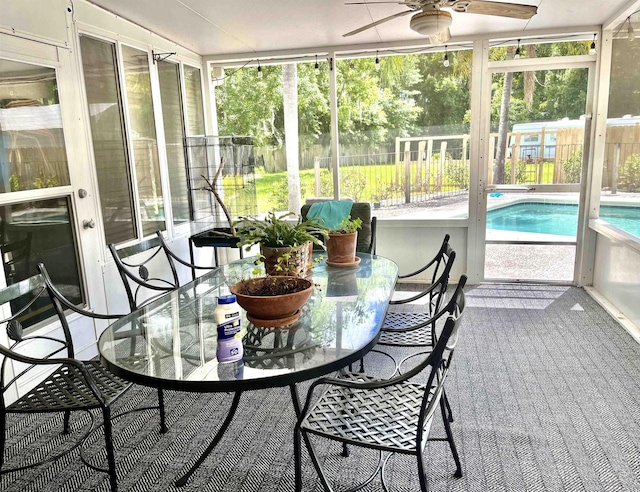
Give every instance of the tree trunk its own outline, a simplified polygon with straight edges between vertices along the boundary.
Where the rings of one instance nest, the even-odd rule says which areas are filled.
[[[283,64],[282,69],[283,90],[284,122],[286,151],[289,210],[299,213],[301,206],[301,199],[299,165],[298,113],[297,70],[297,66],[294,62],[290,64]]]
[[[524,72],[524,100],[526,109],[530,111],[532,109],[535,90],[535,72],[531,71]],[[532,58],[536,57],[536,45],[534,44],[525,46],[526,58]]]
[[[506,72],[504,76],[500,115],[497,143],[496,158],[494,169],[494,173],[493,184],[504,184],[505,172],[504,174],[505,164],[506,148],[508,144],[507,140],[509,128],[509,116],[511,93],[513,78],[513,72]],[[513,58],[515,51],[513,47],[509,47],[507,53],[507,58]]]

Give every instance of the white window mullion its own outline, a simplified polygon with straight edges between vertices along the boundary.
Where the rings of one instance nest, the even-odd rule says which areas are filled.
[[[148,61],[150,69],[151,93],[154,116],[154,120],[156,128],[156,136],[160,173],[160,177],[164,208],[164,214],[165,226],[170,238],[174,236],[173,213],[171,200],[170,181],[168,166],[168,160],[166,152],[166,140],[164,128],[164,117],[162,109],[162,105],[159,78],[157,66],[153,59],[152,51],[149,47],[148,54]]]
[[[136,223],[136,238],[139,239],[143,238],[141,209],[140,205],[137,174],[136,167],[133,139],[131,128],[132,127],[129,109],[128,96],[126,88],[126,80],[123,60],[122,43],[116,41],[117,53],[117,68],[120,81],[120,87],[119,87],[123,108],[122,108],[125,121],[125,130],[124,128],[128,156],[129,158],[129,169],[132,193],[133,195],[133,206]]]

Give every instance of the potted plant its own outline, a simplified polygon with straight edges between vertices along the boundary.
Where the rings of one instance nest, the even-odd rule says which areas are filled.
[[[304,276],[311,267],[311,251],[313,243],[323,246],[322,239],[327,237],[327,228],[321,225],[318,218],[305,221],[299,216],[295,222],[287,219],[297,214],[290,213],[277,216],[273,211],[268,213],[264,220],[248,217],[242,217],[236,222],[238,226],[237,233],[242,239],[241,246],[249,247],[256,244],[260,244],[260,258],[264,263],[266,275],[289,276]]]
[[[327,264],[331,266],[353,266],[358,264],[360,259],[356,257],[357,232],[362,226],[362,220],[358,218],[353,219],[349,216],[342,220],[338,228],[329,231],[326,246],[328,259]]]
[[[279,327],[288,325],[296,321],[300,316],[300,309],[307,301],[313,292],[314,284],[308,279],[292,276],[268,276],[242,280],[230,287],[230,291],[235,294],[239,305],[247,312],[247,319],[257,326],[268,327]]]

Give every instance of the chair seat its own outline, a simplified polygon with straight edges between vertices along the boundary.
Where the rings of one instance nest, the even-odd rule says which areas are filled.
[[[385,317],[382,329],[393,328],[404,328],[428,321],[430,316],[425,312],[388,312]]]
[[[425,313],[413,312],[388,312],[385,318],[378,344],[382,345],[397,346],[420,347],[433,347],[432,330],[430,325],[416,329],[408,329],[418,324],[423,323],[431,318]],[[398,332],[392,331],[385,331],[389,329],[407,329],[407,331]]]
[[[309,411],[301,426],[304,430],[325,437],[375,448],[410,454],[416,454],[416,438],[419,414],[426,386],[405,381],[385,388],[375,389],[356,389],[330,385]],[[378,379],[359,373],[346,373],[342,378],[357,381],[375,381]],[[434,396],[432,391],[428,396],[429,400]]]
[[[7,407],[8,412],[16,413],[39,412],[51,412],[69,410],[88,409],[101,407],[99,401],[86,383],[78,368],[68,365],[63,365],[28,393]],[[107,404],[113,401],[133,384],[112,374],[97,361],[88,361],[83,363],[99,389],[107,400]]]

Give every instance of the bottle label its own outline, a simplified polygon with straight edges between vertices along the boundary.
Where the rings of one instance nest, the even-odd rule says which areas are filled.
[[[218,324],[217,328],[218,334],[218,339],[228,339],[240,336],[241,326],[240,319],[236,318],[225,322]]]

